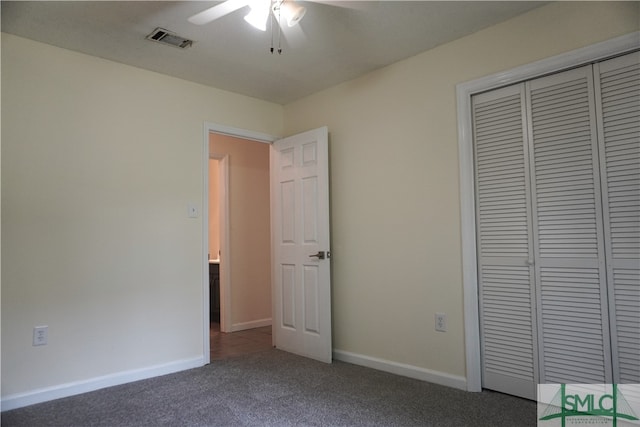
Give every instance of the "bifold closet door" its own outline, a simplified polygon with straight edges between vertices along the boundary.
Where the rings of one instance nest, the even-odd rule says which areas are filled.
[[[608,283],[613,357],[614,381],[618,383],[640,383],[640,52],[630,54],[594,65],[598,113],[600,151],[605,227]]]
[[[592,66],[581,68],[526,82],[528,106],[534,241],[540,383],[611,383],[612,377],[603,222],[594,88]]]
[[[534,399],[536,383],[640,383],[640,52],[627,55],[474,96],[472,102],[475,159],[477,244],[483,387]]]
[[[476,205],[478,256],[482,371],[483,387],[531,399],[536,397],[537,357],[534,304],[531,232],[531,209],[526,140],[524,83],[472,97],[472,107],[476,170]]]

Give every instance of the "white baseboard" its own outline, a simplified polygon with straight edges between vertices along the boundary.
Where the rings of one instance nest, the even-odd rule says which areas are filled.
[[[391,361],[345,351],[333,349],[333,359],[345,362],[367,367],[386,372],[450,387],[467,391],[467,382],[465,377],[455,375]]]
[[[3,397],[0,403],[1,410],[5,411],[52,400],[71,396],[144,379],[155,377],[202,366],[205,364],[203,356],[191,359],[187,359],[160,365],[144,368],[126,371],[117,373],[40,389],[33,390],[28,392],[11,395]]]
[[[233,324],[231,328],[231,332],[233,332],[250,329],[268,326],[272,326],[272,321],[271,317],[266,319],[261,319],[253,321]]]

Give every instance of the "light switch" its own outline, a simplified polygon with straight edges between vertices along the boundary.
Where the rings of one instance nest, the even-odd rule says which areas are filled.
[[[188,217],[191,218],[198,218],[199,214],[198,207],[193,203],[189,203],[188,206]]]

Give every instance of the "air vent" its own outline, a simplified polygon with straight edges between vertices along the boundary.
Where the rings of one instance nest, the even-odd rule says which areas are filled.
[[[194,42],[193,41],[179,36],[172,32],[165,29],[160,28],[156,28],[153,32],[146,37],[146,39],[168,45],[184,49],[191,47]]]

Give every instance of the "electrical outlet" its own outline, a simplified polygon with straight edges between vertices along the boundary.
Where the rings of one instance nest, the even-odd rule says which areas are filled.
[[[443,313],[436,313],[435,316],[435,330],[441,332],[446,332],[446,315]]]
[[[33,328],[33,346],[38,346],[47,345],[48,341],[48,326],[44,325],[46,326],[37,326]]]

